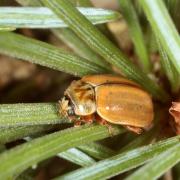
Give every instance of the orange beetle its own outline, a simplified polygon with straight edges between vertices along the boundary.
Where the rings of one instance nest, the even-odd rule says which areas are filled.
[[[67,89],[64,96],[60,102],[60,113],[67,117],[72,121],[73,121],[77,124],[88,123],[86,122],[92,123],[95,119],[100,122],[104,124],[110,123],[114,124],[118,124],[122,125],[128,129],[137,133],[140,134],[142,130],[147,128],[151,126],[154,114],[153,109],[152,99],[148,93],[141,89],[139,85],[131,81],[124,78],[118,76],[108,75],[91,75],[87,76],[84,76],[81,80],[73,81]]]

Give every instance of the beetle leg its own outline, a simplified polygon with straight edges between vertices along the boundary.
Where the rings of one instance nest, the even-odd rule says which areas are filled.
[[[80,121],[80,119],[75,116],[69,116],[68,118],[71,123],[77,123],[75,122]]]
[[[93,120],[94,116],[90,115],[88,116],[83,116],[77,119],[78,118],[74,118],[76,117],[70,119],[71,122],[73,122],[75,127],[78,127],[82,125],[83,124],[92,124],[94,119]]]
[[[143,130],[142,129],[142,128],[131,126],[124,126],[125,128],[137,134],[141,134]]]
[[[94,115],[92,114],[93,115],[83,116],[81,118],[81,122],[85,123],[86,124],[92,124],[94,121]]]
[[[82,125],[82,123],[79,119],[78,121],[74,121],[74,127],[78,127]]]
[[[99,116],[97,113],[95,117],[97,123],[101,125],[109,125],[107,121]]]
[[[113,136],[113,129],[111,125],[104,119],[97,115],[96,118],[96,122],[99,124],[107,127],[110,135]]]

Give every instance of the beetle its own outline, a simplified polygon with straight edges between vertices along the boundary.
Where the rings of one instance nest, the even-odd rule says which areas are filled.
[[[70,85],[66,90],[63,97],[59,103],[60,105],[59,112],[72,121],[79,125],[83,123],[91,123],[96,120],[102,124],[109,124],[109,123],[121,125],[134,132],[140,134],[144,128],[145,130],[152,125],[153,118],[154,116],[152,99],[150,95],[139,86],[139,85],[132,81],[119,76],[102,74],[103,75],[88,75],[83,77],[79,80],[73,81]]]

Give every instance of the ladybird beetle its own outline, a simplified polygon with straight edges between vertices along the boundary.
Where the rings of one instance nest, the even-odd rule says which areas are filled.
[[[67,117],[72,121],[79,125],[83,123],[91,123],[96,120],[104,124],[108,124],[109,123],[122,125],[128,129],[136,133],[141,134],[142,129],[146,129],[151,126],[154,114],[152,100],[149,94],[143,90],[142,90],[140,86],[132,81],[126,79],[122,77],[111,75],[87,75],[89,76],[84,76],[81,80],[73,81],[70,85],[66,90],[63,97],[60,102],[60,113]]]

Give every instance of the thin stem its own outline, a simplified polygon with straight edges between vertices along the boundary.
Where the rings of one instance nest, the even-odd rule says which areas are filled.
[[[68,0],[53,0],[55,1],[42,0],[42,2],[56,13],[58,17],[63,19],[76,34],[81,38],[93,49],[103,57],[110,63],[119,68],[124,75],[140,84],[147,90],[155,97],[162,101],[167,101],[169,97],[168,96],[160,87],[151,80],[126,57],[124,55],[121,51],[117,48],[99,31],[78,11],[76,9]]]

